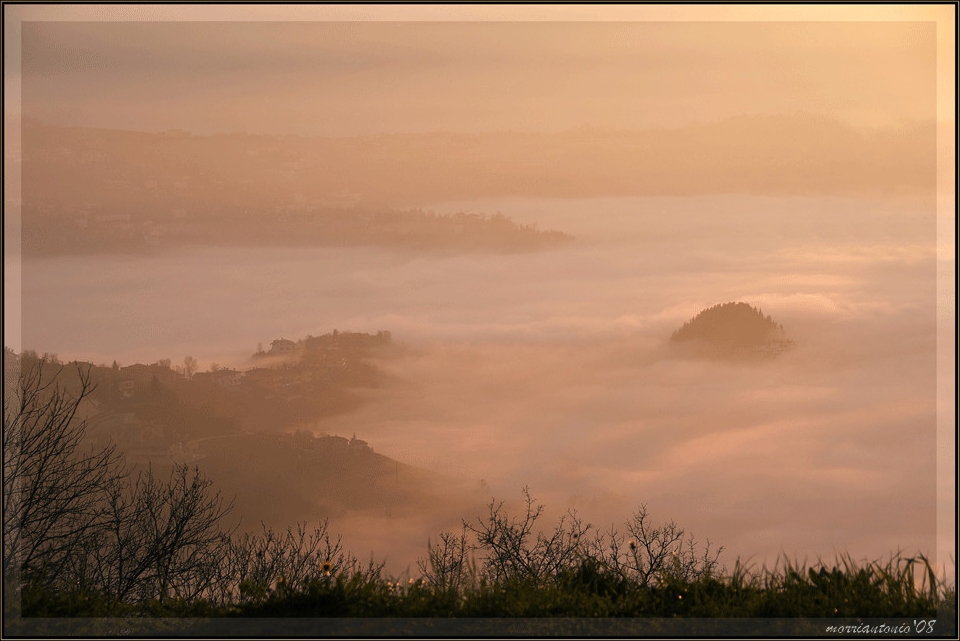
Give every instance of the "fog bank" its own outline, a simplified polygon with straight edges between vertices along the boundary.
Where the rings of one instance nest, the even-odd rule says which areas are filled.
[[[725,547],[728,565],[738,556],[771,565],[780,553],[812,560],[845,550],[862,559],[936,549],[936,371],[935,240],[933,210],[920,203],[722,196],[689,198],[493,201],[436,206],[493,212],[574,234],[579,240],[564,249],[524,254],[439,256],[365,248],[267,250],[205,249],[148,257],[59,258],[23,263],[24,347],[97,361],[148,362],[191,354],[205,364],[243,365],[258,343],[341,330],[390,331],[406,355],[381,364],[390,379],[359,412],[317,424],[318,431],[360,436],[381,454],[455,478],[466,503],[434,514],[406,514],[330,523],[361,554],[387,555],[394,571],[413,566],[431,536],[481,512],[484,498],[515,500],[525,484],[556,516],[571,507],[599,527],[621,522],[643,501],[657,520],[675,520],[691,532]],[[671,332],[706,306],[729,301],[747,301],[782,324],[796,346],[773,360],[754,362],[705,361],[675,353],[665,343]]]

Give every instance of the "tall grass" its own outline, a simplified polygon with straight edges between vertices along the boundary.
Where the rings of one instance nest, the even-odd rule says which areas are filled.
[[[51,593],[38,586],[25,586],[20,598],[24,617],[184,616],[247,617],[659,617],[730,618],[757,617],[869,618],[894,617],[956,618],[956,587],[938,579],[928,559],[920,555],[907,559],[898,553],[883,562],[858,563],[849,555],[840,555],[830,564],[821,562],[809,567],[783,558],[772,568],[753,569],[737,562],[730,574],[717,574],[692,580],[667,575],[655,584],[644,585],[609,571],[597,559],[588,558],[549,577],[510,576],[492,580],[473,564],[459,585],[437,585],[423,578],[383,576],[380,565],[354,566],[330,575],[322,574],[291,583],[280,579],[262,593],[262,598],[215,603],[206,600],[150,602],[134,606],[111,600],[108,596],[79,591]]]
[[[720,549],[713,553],[674,523],[654,524],[642,504],[626,523],[624,532],[600,532],[571,512],[551,528],[538,524],[542,509],[525,488],[526,511],[518,516],[507,514],[502,503],[490,502],[488,517],[464,523],[461,532],[443,533],[427,544],[427,556],[418,561],[419,576],[386,576],[383,563],[362,564],[341,549],[339,539],[328,536],[325,522],[311,532],[304,527],[279,533],[265,528],[262,535],[236,538],[223,561],[218,589],[199,599],[167,599],[125,604],[115,596],[80,590],[54,592],[47,584],[25,582],[15,597],[23,617],[328,617],[525,618],[529,617],[743,619],[797,618],[858,619],[897,617],[956,620],[956,586],[938,577],[929,559],[921,554],[908,558],[898,551],[885,560],[857,561],[849,554],[839,554],[830,564],[819,560],[811,566],[782,556],[772,568],[751,566],[737,560],[730,572],[719,566]]]

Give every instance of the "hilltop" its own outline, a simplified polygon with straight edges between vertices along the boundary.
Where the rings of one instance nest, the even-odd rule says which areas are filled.
[[[779,353],[792,345],[792,341],[786,338],[784,328],[769,315],[764,316],[761,310],[743,302],[731,302],[715,305],[702,311],[674,332],[669,339],[673,345],[687,345],[702,353],[725,356],[748,355],[770,355]]]
[[[450,480],[379,454],[361,435],[337,435],[337,416],[362,406],[383,380],[377,362],[397,353],[389,331],[366,333],[335,330],[322,336],[309,336],[296,341],[281,338],[272,341],[270,351],[256,350],[247,369],[212,368],[204,372],[194,371],[195,363],[189,356],[181,367],[164,358],[154,364],[98,365],[91,363],[60,363],[55,356],[4,350],[5,380],[42,363],[49,372],[64,366],[60,382],[73,394],[77,385],[77,366],[90,369],[91,382],[96,385],[79,409],[87,425],[85,439],[92,447],[116,446],[131,466],[168,469],[178,462],[201,468],[227,496],[236,496],[235,518],[281,527],[309,518],[362,514],[383,517],[445,502],[441,489],[449,494]]]

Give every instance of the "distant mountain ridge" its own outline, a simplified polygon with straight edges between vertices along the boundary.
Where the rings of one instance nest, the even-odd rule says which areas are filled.
[[[441,201],[510,196],[567,197],[706,194],[711,193],[882,193],[922,190],[935,186],[935,122],[878,129],[860,129],[840,121],[801,113],[744,115],[679,128],[636,131],[580,130],[552,133],[498,132],[471,134],[448,132],[337,137],[236,134],[195,135],[185,131],[151,133],[50,125],[25,117],[22,140],[24,200],[58,198],[77,190],[90,198],[104,200],[103,187],[108,187],[122,199],[173,188],[172,199],[188,194],[207,204],[239,196],[245,204],[337,206],[356,202],[379,207],[422,206]]]
[[[715,353],[720,352],[730,354],[739,353],[743,354],[750,353],[769,354],[778,353],[792,345],[792,341],[786,338],[784,328],[769,315],[764,316],[762,310],[743,302],[729,302],[715,305],[702,311],[671,334],[670,341],[674,344],[690,344],[704,348]]]
[[[540,133],[513,132],[396,134],[336,138],[239,134],[194,135],[183,130],[157,133],[55,126],[24,117],[21,146],[24,254],[46,255],[84,251],[136,251],[167,244],[365,244],[523,251],[553,246],[570,238],[560,232],[517,225],[506,216],[467,214],[444,217],[417,209],[442,202],[517,196],[532,197],[682,196],[727,193],[865,195],[928,193],[936,185],[935,124],[923,123],[871,131],[819,116],[771,114],[738,117],[674,129]]]

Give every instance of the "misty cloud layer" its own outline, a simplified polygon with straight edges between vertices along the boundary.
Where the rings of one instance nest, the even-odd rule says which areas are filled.
[[[406,568],[439,525],[450,528],[480,508],[483,494],[513,501],[524,484],[556,515],[571,507],[602,528],[622,521],[642,501],[661,519],[675,519],[689,530],[727,548],[729,562],[741,555],[770,565],[781,552],[814,558],[845,550],[868,557],[935,547],[936,365],[933,216],[925,204],[825,199],[729,197],[482,202],[475,205],[578,235],[569,248],[528,254],[435,256],[370,249],[233,250],[213,248],[151,258],[45,259],[24,274],[25,346],[101,360],[152,362],[189,353],[206,363],[242,365],[258,343],[340,330],[390,331],[408,354],[381,364],[391,379],[355,414],[311,425],[319,432],[360,435],[382,455],[449,475],[474,492],[463,513],[425,515],[383,524],[391,534],[380,539],[367,524],[341,523],[344,533]],[[706,361],[676,354],[665,343],[671,332],[706,306],[734,300],[748,301],[782,324],[797,346],[774,360],[754,363]]]

